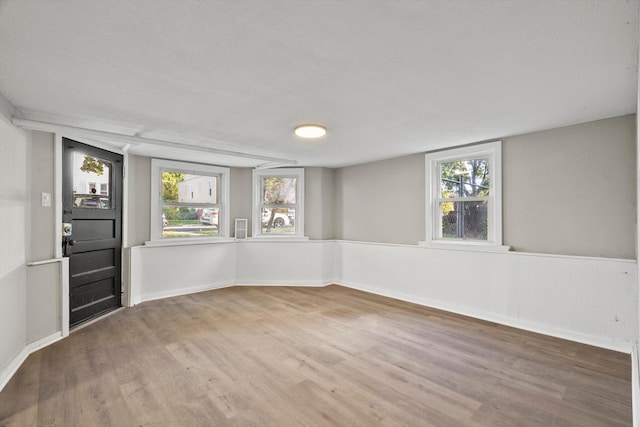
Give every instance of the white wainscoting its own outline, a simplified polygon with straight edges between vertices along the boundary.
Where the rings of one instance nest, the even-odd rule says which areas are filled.
[[[163,245],[137,246],[125,251],[131,258],[125,262],[129,276],[130,306],[145,301],[235,285],[270,285],[321,286],[333,283],[334,258],[333,253],[334,241],[292,241],[256,240],[205,244],[167,246]]]
[[[140,246],[129,248],[130,258],[128,265],[129,270],[130,304],[134,305],[144,301],[186,294],[233,285],[236,279],[236,247],[235,242],[192,245],[170,246]]]
[[[334,264],[333,249],[336,243],[332,241],[309,240],[291,241],[256,240],[237,242],[237,274],[236,283],[240,285],[282,285],[305,286],[322,286],[334,283]]]
[[[532,254],[513,252],[498,253],[439,249],[414,246],[342,241],[249,241],[244,241],[188,246],[143,246],[130,248],[130,276],[132,303],[235,285],[275,285],[320,286],[333,283],[549,335],[630,353],[637,339],[637,262],[628,260]]]
[[[131,305],[150,300],[235,285],[275,285],[320,286],[333,283],[549,335],[630,353],[637,343],[638,324],[637,262],[629,260],[530,254],[513,252],[499,253],[437,249],[414,246],[341,241],[249,241],[193,245],[157,246],[137,246],[125,251],[125,270]],[[49,303],[61,306],[46,316],[47,325],[33,325],[34,339],[49,331],[56,313],[62,317],[53,333],[25,346],[24,351],[0,374],[0,387],[4,385],[31,351],[67,335],[66,298]],[[59,272],[53,280],[68,296],[67,259],[62,259]]]
[[[0,372],[0,392],[30,354],[69,335],[68,308],[69,280],[68,273],[68,258],[56,258],[26,263],[27,268],[26,273],[26,331],[25,342],[21,350],[8,363]]]
[[[421,247],[340,241],[335,243],[336,282],[346,286],[545,334],[630,353],[637,338],[637,263],[631,260],[545,255],[513,252],[499,253],[434,249]]]

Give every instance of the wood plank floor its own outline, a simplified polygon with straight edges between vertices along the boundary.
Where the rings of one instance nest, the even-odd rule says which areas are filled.
[[[631,426],[631,356],[539,335],[336,286],[323,288],[235,287],[145,303],[121,311],[77,331],[68,338],[32,354],[0,394],[0,426],[430,426]]]

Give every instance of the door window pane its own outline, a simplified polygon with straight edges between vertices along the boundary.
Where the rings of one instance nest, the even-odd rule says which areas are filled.
[[[107,209],[111,209],[111,175],[112,165],[110,162],[80,153],[74,151],[73,158],[73,208]]]

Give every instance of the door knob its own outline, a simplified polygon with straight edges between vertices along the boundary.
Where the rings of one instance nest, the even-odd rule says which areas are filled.
[[[68,257],[71,255],[70,246],[74,246],[76,243],[76,241],[68,237],[63,237],[63,243],[62,241],[63,249],[63,255],[64,257]]]

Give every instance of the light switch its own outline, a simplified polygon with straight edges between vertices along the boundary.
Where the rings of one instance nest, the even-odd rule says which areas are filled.
[[[51,193],[49,193],[43,192],[41,196],[42,196],[42,201],[41,203],[43,207],[51,207]]]

